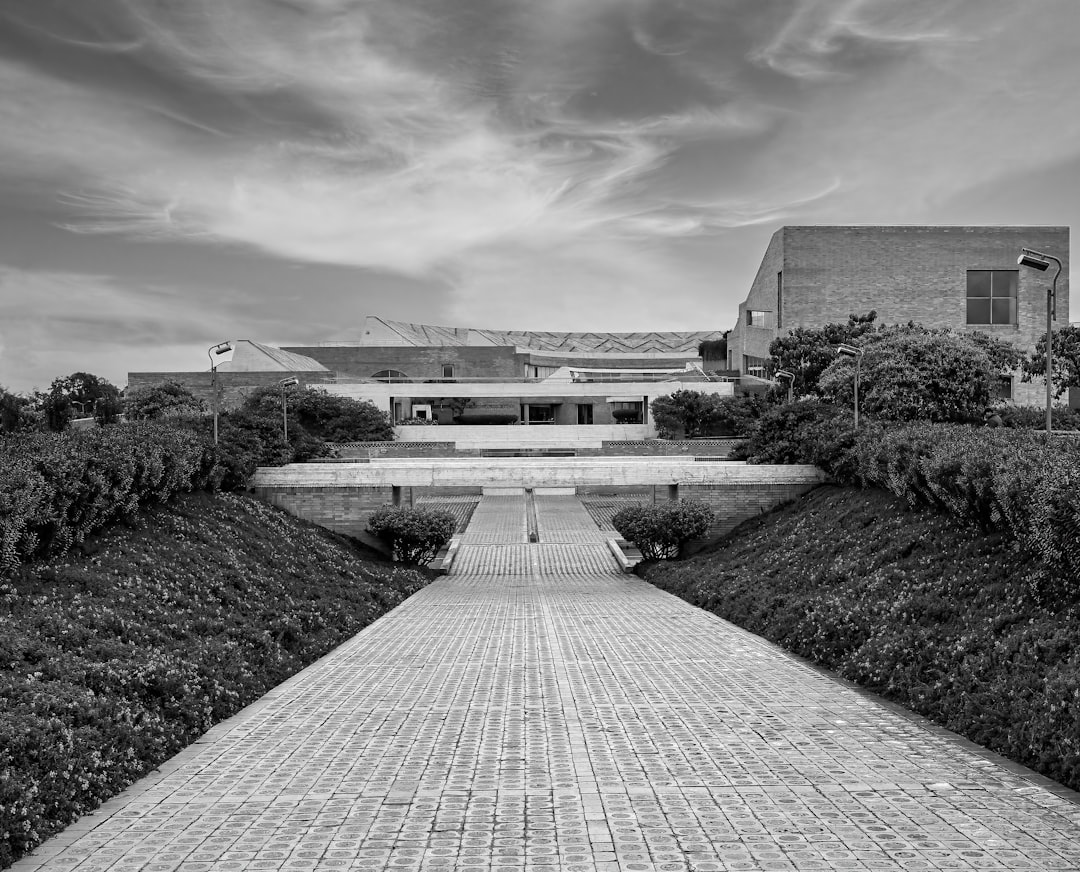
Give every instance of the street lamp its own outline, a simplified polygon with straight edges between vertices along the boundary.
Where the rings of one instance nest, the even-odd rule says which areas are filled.
[[[860,375],[861,360],[864,353],[863,349],[846,343],[841,343],[837,349],[837,354],[844,356],[850,356],[855,358],[854,403],[854,425],[857,430],[859,423],[859,403],[858,394]]]
[[[787,402],[790,403],[793,401],[793,388],[794,374],[785,370],[778,370],[775,374],[776,379],[788,380],[787,398]]]
[[[1035,269],[1042,272],[1048,269],[1052,260],[1057,266],[1051,288],[1047,288],[1046,327],[1046,426],[1047,440],[1050,440],[1052,432],[1052,321],[1056,319],[1056,283],[1062,267],[1061,261],[1056,257],[1027,248],[1022,248],[1020,256],[1017,260],[1018,265]]]
[[[281,390],[281,394],[284,440],[288,442],[287,407],[286,388],[292,386],[299,385],[299,380],[295,377],[289,377],[279,381],[278,384]]]
[[[208,354],[211,364],[211,376],[213,419],[213,436],[215,445],[218,444],[218,396],[216,384],[216,365],[215,356],[219,356],[233,350],[233,346],[230,341],[225,341],[213,346],[208,349]]]

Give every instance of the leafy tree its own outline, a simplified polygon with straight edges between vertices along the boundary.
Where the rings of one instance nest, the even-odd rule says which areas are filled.
[[[985,349],[985,344],[967,334],[956,334],[945,331],[928,331],[911,325],[888,329],[863,337],[860,385],[860,410],[873,419],[897,421],[913,420],[966,422],[978,419],[991,399],[993,385],[1000,370]],[[825,397],[844,406],[852,403],[856,364],[854,358],[834,356],[832,361],[820,375],[818,388]]]
[[[115,419],[118,415],[116,404],[120,395],[119,389],[107,380],[88,372],[77,372],[68,376],[55,379],[42,403],[47,427],[58,432],[66,429],[78,409],[80,416],[85,416],[89,413],[96,413],[99,401],[104,400],[109,401],[102,405],[102,417]]]
[[[836,346],[843,343],[853,344],[861,337],[875,330],[876,310],[863,315],[850,314],[847,324],[830,323],[821,328],[796,328],[787,335],[776,338],[770,345],[770,355],[774,363],[774,370],[786,370],[794,374],[793,391],[795,398],[818,394],[818,382],[821,375],[836,359]]]
[[[205,403],[200,399],[187,387],[177,382],[166,382],[161,384],[144,386],[127,391],[125,397],[125,412],[128,420],[154,420],[181,415],[203,413],[206,409]]]
[[[12,432],[37,428],[42,423],[40,414],[35,408],[31,398],[10,392],[0,385],[0,431],[7,432]]]
[[[764,402],[758,398],[735,398],[686,389],[680,389],[667,396],[657,397],[650,405],[654,421],[663,438],[690,438],[714,435],[732,435],[744,433],[764,409]]]
[[[1070,387],[1080,387],[1080,328],[1069,325],[1052,332],[1052,390],[1054,398],[1059,398]],[[1034,351],[1022,363],[1022,381],[1029,382],[1036,378],[1044,378],[1046,370],[1046,340],[1044,335],[1038,339]]]
[[[290,438],[295,427],[318,439],[333,442],[388,441],[393,439],[394,431],[390,416],[376,407],[373,403],[331,394],[321,389],[293,386],[286,389]],[[280,424],[281,419],[281,390],[275,386],[256,390],[246,398],[242,408],[248,412],[275,413]]]

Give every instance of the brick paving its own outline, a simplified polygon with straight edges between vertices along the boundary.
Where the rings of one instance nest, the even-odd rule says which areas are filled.
[[[217,727],[155,774],[72,827],[14,868],[126,872],[349,869],[598,872],[666,870],[1080,870],[1080,806],[1033,775],[830,678],[754,636],[610,567],[575,577],[556,564],[545,574],[526,556],[530,572],[483,573],[499,550],[562,549],[568,560],[588,544],[484,545],[481,536],[461,552],[469,560],[232,719]],[[497,528],[516,538],[527,525],[524,498],[484,497],[473,516],[470,534]],[[552,530],[565,523],[547,515],[574,507],[537,499],[537,528]]]

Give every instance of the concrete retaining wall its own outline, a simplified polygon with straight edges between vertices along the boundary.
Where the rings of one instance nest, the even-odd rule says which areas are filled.
[[[365,463],[297,464],[259,469],[252,483],[257,496],[296,515],[342,533],[359,537],[369,516],[377,507],[396,501],[409,506],[420,496],[475,494],[490,488],[573,488],[576,493],[642,494],[656,502],[676,498],[707,500],[718,516],[710,535],[724,534],[743,521],[806,492],[825,480],[825,474],[815,467],[800,465],[750,465],[740,462],[699,463],[689,459],[640,457],[635,459],[581,458],[444,458],[437,460],[374,460]]]

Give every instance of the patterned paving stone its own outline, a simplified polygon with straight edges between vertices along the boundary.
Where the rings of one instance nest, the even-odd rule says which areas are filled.
[[[716,870],[1080,870],[1080,807],[1023,772],[821,674],[760,639],[635,578],[605,571],[576,575],[551,563],[549,572],[460,573],[442,578],[237,716],[217,727],[161,769],[18,864],[15,870],[184,870],[580,870],[584,872]],[[588,545],[471,546],[540,555]]]

